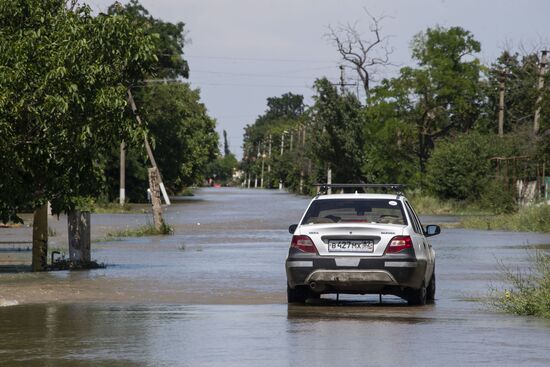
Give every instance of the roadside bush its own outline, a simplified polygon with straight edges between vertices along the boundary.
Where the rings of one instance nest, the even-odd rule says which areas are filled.
[[[515,212],[517,209],[517,205],[514,190],[507,187],[506,183],[494,179],[487,181],[482,190],[480,196],[480,206],[490,211],[495,214],[502,214]]]
[[[509,288],[500,289],[492,289],[492,305],[498,309],[519,315],[529,315],[550,318],[550,256],[541,251],[536,251],[531,257],[531,266],[527,271],[523,272],[519,270],[515,271],[501,263],[501,272],[502,278]]]
[[[459,136],[453,140],[445,140],[438,143],[428,161],[426,180],[429,188],[439,199],[451,199],[462,200],[479,198],[491,169],[489,159],[492,155],[489,137],[474,133]]]
[[[461,227],[466,228],[473,228],[487,230],[527,231],[532,232],[550,232],[550,205],[541,205],[528,207],[519,209],[516,213],[499,215],[487,217],[470,217],[466,218],[461,221]]]

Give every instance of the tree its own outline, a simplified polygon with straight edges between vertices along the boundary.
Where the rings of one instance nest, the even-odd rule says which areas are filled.
[[[154,58],[155,45],[151,36],[146,35],[144,30],[131,24],[126,17],[118,15],[92,17],[90,8],[59,0],[13,0],[0,3],[0,136],[7,137],[0,148],[3,174],[0,186],[1,220],[17,219],[17,211],[25,207],[40,208],[49,200],[54,213],[69,212],[83,205],[82,198],[97,195],[103,183],[102,162],[113,146],[123,139],[129,141],[143,132],[126,113],[126,91],[128,86],[140,80],[150,71]],[[48,228],[41,228],[42,234]]]
[[[224,156],[227,156],[231,154],[229,147],[227,136],[227,133],[225,129],[223,130],[224,148]]]
[[[487,80],[484,84],[484,92],[488,101],[483,106],[482,112],[485,118],[481,123],[478,128],[484,131],[496,132],[498,127],[496,120],[499,108],[498,91],[500,78],[504,75],[505,80],[504,101],[504,131],[508,133],[527,125],[531,125],[533,121],[536,101],[538,96],[537,81],[539,71],[538,64],[539,60],[536,53],[530,53],[522,56],[517,53],[506,50],[487,68]],[[550,105],[547,98],[543,98],[543,111],[550,110]],[[547,82],[550,81],[550,77],[547,76]],[[548,115],[543,113],[543,118]]]
[[[151,35],[155,45],[155,53],[157,61],[153,74],[158,78],[173,78],[180,77],[187,78],[189,73],[189,69],[187,61],[183,57],[183,49],[186,41],[185,34],[185,24],[182,22],[175,23],[165,22],[159,19],[152,17],[148,11],[140,4],[138,0],[131,0],[124,6],[116,2],[108,8],[108,14],[113,15],[122,15],[131,20],[133,26],[137,28],[144,29],[147,35]]]
[[[168,191],[173,194],[180,192],[183,188],[199,183],[203,180],[207,164],[216,157],[218,148],[218,136],[215,130],[215,121],[207,115],[205,106],[201,103],[199,91],[192,89],[185,83],[151,85],[140,92],[141,107],[140,114],[147,125],[153,141],[153,147],[158,167],[163,176],[164,183]],[[147,163],[144,149],[141,143],[129,144],[127,156],[127,176],[128,198],[132,201],[145,201],[148,184],[146,167]],[[117,192],[119,161],[113,151],[106,174],[108,178],[109,188],[108,192],[112,193]]]
[[[473,55],[480,51],[480,45],[470,32],[458,27],[444,28],[429,28],[414,37],[412,44],[412,56],[418,63],[418,68],[406,67],[402,68],[398,77],[385,82],[385,98],[398,100],[403,113],[402,119],[415,127],[418,135],[415,151],[419,161],[420,173],[425,172],[425,164],[430,155],[436,140],[457,132],[462,132],[470,130],[479,117],[482,98],[480,78],[481,66],[479,60]]]
[[[389,56],[393,51],[389,45],[387,37],[381,35],[382,29],[380,23],[384,17],[375,17],[369,13],[367,9],[364,9],[370,21],[369,28],[372,38],[368,39],[364,39],[357,28],[357,24],[350,24],[342,25],[335,29],[329,25],[329,32],[326,36],[336,47],[343,60],[351,66],[355,70],[361,81],[367,100],[370,94],[370,83],[377,71],[377,67],[390,65]]]
[[[291,159],[290,142],[290,134],[296,139],[296,148],[298,144],[298,131],[305,126],[306,118],[303,96],[290,93],[286,93],[278,97],[271,97],[267,99],[267,108],[264,114],[258,117],[253,125],[247,125],[245,129],[243,149],[244,154],[241,168],[250,176],[257,176],[261,178],[262,159],[264,166],[264,173],[264,178],[268,187],[278,186],[280,180],[284,183],[288,183],[287,176],[286,162]],[[271,143],[272,152],[269,156],[269,147]],[[283,155],[281,157],[280,148],[282,144]]]
[[[361,112],[361,104],[353,94],[338,95],[336,88],[326,79],[318,79],[315,83],[316,94],[314,98],[315,102],[311,109],[313,129],[313,140],[317,143],[311,146],[310,158],[316,162],[319,169],[318,175],[324,179],[323,171],[330,165],[333,173],[333,182],[353,183],[363,179],[361,168],[365,158],[364,149],[365,144],[363,127],[364,123]]]

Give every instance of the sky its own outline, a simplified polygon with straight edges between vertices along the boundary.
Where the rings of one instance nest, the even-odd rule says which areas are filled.
[[[483,48],[478,58],[489,65],[503,49],[516,49],[522,46],[527,52],[541,47],[550,49],[550,0],[387,0],[383,1],[365,0],[140,0],[141,4],[156,18],[172,22],[185,22],[188,41],[184,49],[184,57],[189,61],[191,86],[201,90],[201,97],[208,110],[209,115],[217,120],[217,130],[221,134],[224,129],[228,132],[230,150],[240,158],[242,154],[241,146],[244,127],[266,111],[266,98],[290,92],[304,95],[307,105],[312,103],[314,79],[325,76],[336,83],[340,76],[339,66],[342,62],[336,49],[325,36],[329,26],[337,27],[343,24],[355,24],[367,40],[372,37],[369,31],[369,18],[365,10],[376,17],[383,17],[380,23],[382,36],[387,36],[393,52],[389,58],[393,66],[380,70],[378,78],[395,76],[401,66],[414,64],[410,57],[410,42],[414,35],[429,27],[440,26],[446,27],[459,26],[471,31]],[[83,0],[96,11],[105,11],[113,1],[105,0]],[[346,82],[353,83],[356,77],[351,69],[346,69]]]

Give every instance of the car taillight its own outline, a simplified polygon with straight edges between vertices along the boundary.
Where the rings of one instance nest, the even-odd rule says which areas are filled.
[[[294,235],[292,238],[291,247],[299,250],[303,252],[314,253],[316,253],[316,248],[313,242],[310,237],[303,235]]]
[[[412,240],[410,236],[396,236],[392,238],[385,251],[385,253],[397,253],[409,248],[413,248],[413,245]]]

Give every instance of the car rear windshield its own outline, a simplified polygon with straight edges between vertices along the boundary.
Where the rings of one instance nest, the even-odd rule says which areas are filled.
[[[378,223],[407,225],[407,221],[403,209],[401,202],[397,200],[381,199],[323,199],[316,200],[312,203],[302,221],[302,225],[308,224],[329,223],[353,223],[357,222]]]

